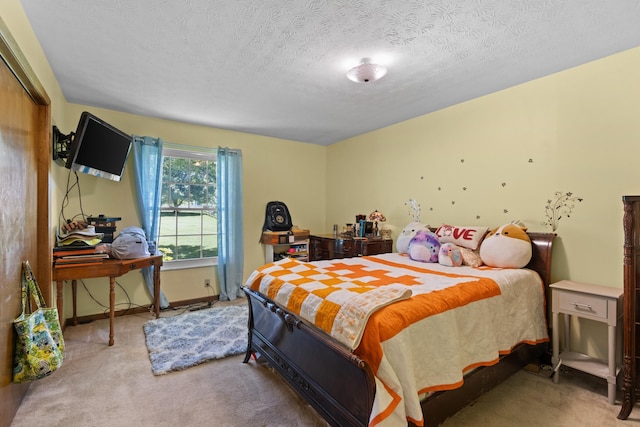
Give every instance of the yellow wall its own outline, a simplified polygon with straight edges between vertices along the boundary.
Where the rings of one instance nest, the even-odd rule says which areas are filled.
[[[443,222],[497,226],[515,219],[521,220],[533,231],[552,231],[544,226],[546,201],[557,191],[571,192],[585,200],[577,204],[572,215],[559,220],[557,245],[554,252],[554,278],[584,281],[615,287],[622,287],[622,195],[640,193],[640,167],[636,167],[640,154],[640,79],[640,47],[625,52],[363,135],[329,146],[327,188],[327,224],[352,220],[355,213],[369,213],[377,208],[387,216],[387,226],[396,232],[410,221],[405,201],[416,198],[422,205],[421,221],[436,226]]]
[[[351,222],[357,213],[368,214],[376,208],[387,216],[385,227],[393,229],[395,236],[410,220],[405,202],[411,198],[418,199],[422,208],[421,221],[436,227],[442,223],[497,226],[518,218],[533,231],[552,231],[540,224],[546,220],[545,207],[556,191],[568,192],[585,199],[576,205],[571,216],[560,219],[554,248],[552,280],[568,279],[622,288],[623,233],[622,228],[622,194],[640,194],[640,47],[609,57],[338,143],[329,147],[327,185],[327,224]],[[606,327],[596,324],[598,339],[594,342],[578,333],[573,337],[591,352],[606,356]]]
[[[285,200],[296,224],[320,233],[331,232],[331,225],[352,222],[355,214],[380,210],[389,218],[385,226],[397,233],[410,220],[405,203],[411,197],[422,203],[422,221],[434,225],[446,222],[495,226],[518,218],[532,230],[549,231],[541,223],[546,220],[544,207],[556,191],[568,192],[585,199],[575,207],[571,216],[560,219],[554,253],[553,280],[570,279],[617,287],[622,287],[622,194],[640,194],[640,168],[633,167],[640,156],[640,82],[640,47],[603,59],[325,147],[155,119],[87,107],[67,104],[17,0],[4,0],[0,5],[0,14],[51,97],[53,122],[65,133],[72,131],[82,110],[87,109],[130,134],[158,136],[169,142],[215,147],[219,145],[242,149],[244,158],[245,222],[245,276],[264,259],[258,240],[268,200]],[[122,216],[119,227],[137,224],[129,165],[121,184],[86,176],[80,176],[85,212]],[[212,269],[163,272],[162,285],[170,301],[207,296],[201,281],[207,276],[215,280]],[[582,350],[600,356],[606,355],[606,330],[597,325],[588,325],[574,336]],[[67,169],[52,165],[52,233],[55,226],[67,175]],[[137,277],[127,277],[122,280],[134,303],[147,304],[150,300]],[[79,315],[103,311],[80,291]],[[100,300],[106,302],[106,285],[90,283]],[[124,297],[118,293],[117,302],[124,303]],[[596,331],[595,338],[587,337],[590,331]]]

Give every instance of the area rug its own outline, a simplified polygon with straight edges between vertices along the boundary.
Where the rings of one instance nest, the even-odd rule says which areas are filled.
[[[161,375],[174,371],[182,370],[205,362],[243,353],[246,351],[248,340],[248,308],[246,303],[237,305],[217,306],[205,310],[189,312],[174,316],[151,320],[144,324],[143,328],[146,336],[146,342],[154,375]]]

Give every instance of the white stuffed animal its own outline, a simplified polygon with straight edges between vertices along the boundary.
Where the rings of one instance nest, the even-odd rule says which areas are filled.
[[[415,236],[418,231],[429,231],[429,227],[426,225],[419,222],[411,222],[402,230],[398,237],[396,241],[396,247],[398,253],[408,253],[410,240]]]

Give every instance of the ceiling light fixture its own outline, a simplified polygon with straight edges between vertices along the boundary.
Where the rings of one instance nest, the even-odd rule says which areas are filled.
[[[364,58],[359,65],[350,69],[347,73],[347,77],[354,82],[363,83],[373,82],[380,79],[386,74],[387,70],[383,65],[373,64],[369,58]]]

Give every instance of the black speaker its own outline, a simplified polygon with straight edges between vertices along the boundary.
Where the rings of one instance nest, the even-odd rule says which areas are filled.
[[[269,230],[270,231],[287,231],[291,230],[293,224],[291,218],[288,208],[283,202],[277,201],[271,201],[266,205],[265,221],[263,227],[263,231]]]

